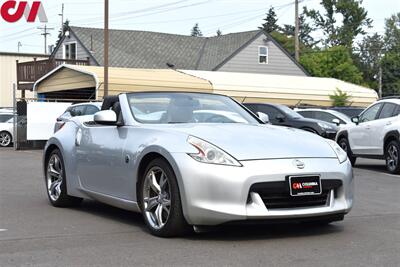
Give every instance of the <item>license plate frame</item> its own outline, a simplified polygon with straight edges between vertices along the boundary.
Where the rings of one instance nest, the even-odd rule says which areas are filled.
[[[306,196],[321,195],[322,193],[322,188],[321,179],[320,175],[306,175],[300,176],[298,175],[288,176],[290,195],[293,197]],[[294,186],[295,182],[297,184]]]

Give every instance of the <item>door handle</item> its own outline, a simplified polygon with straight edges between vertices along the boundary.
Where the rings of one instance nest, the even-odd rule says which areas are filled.
[[[366,125],[365,129],[369,130],[370,129],[370,125]]]
[[[385,124],[388,126],[392,124],[393,123],[390,121]]]

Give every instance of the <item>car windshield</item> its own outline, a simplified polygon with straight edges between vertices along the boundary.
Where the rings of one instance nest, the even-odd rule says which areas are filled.
[[[290,117],[294,119],[299,119],[304,117],[298,113],[290,108],[286,106],[282,105],[279,106],[279,107],[281,110],[282,111]]]
[[[330,110],[331,113],[337,117],[338,117],[347,123],[351,122],[351,120],[349,116],[345,114],[334,110]]]
[[[248,112],[237,103],[230,98],[225,96],[219,95],[196,93],[173,93],[168,92],[164,93],[135,93],[127,94],[131,110],[135,120],[141,123],[159,124],[172,123],[235,123],[258,124],[259,122]]]

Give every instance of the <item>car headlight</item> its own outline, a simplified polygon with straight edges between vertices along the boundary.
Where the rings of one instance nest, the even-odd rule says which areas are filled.
[[[335,141],[327,139],[328,144],[329,144],[336,154],[340,164],[346,161],[348,157],[347,154]]]
[[[203,140],[193,136],[189,136],[187,140],[189,144],[195,147],[198,151],[198,153],[188,153],[192,158],[200,162],[212,164],[226,165],[233,166],[238,166],[238,167],[242,166],[237,160],[224,151],[213,145]]]
[[[330,125],[328,123],[318,122],[318,124],[322,129],[327,130],[334,130],[334,128]]]

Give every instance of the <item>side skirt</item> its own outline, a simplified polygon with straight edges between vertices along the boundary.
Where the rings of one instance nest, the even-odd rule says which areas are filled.
[[[363,158],[375,159],[379,159],[383,160],[385,159],[384,155],[376,155],[360,154],[353,154],[353,156]]]
[[[115,207],[136,212],[141,212],[138,203],[133,201],[114,197],[109,195],[104,194],[91,191],[82,189],[78,190],[92,199]]]

